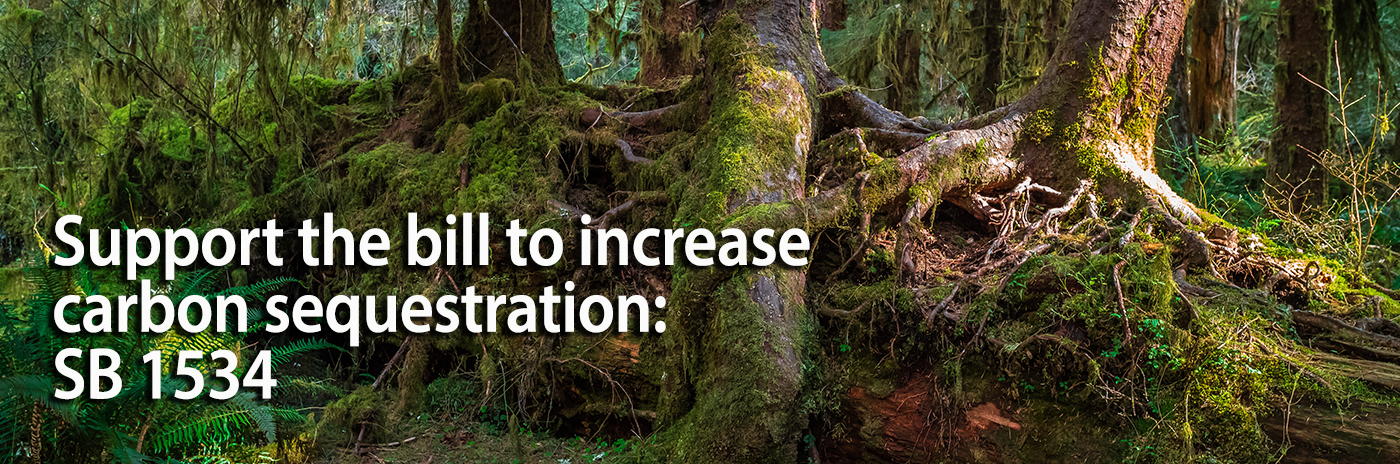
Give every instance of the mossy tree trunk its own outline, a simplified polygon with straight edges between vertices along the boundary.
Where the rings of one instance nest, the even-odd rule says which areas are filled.
[[[552,0],[473,0],[465,18],[458,40],[458,49],[465,55],[463,59],[474,80],[490,75],[528,79],[544,85],[562,83],[563,74],[555,48],[552,21]],[[521,57],[527,57],[532,76],[517,76]]]
[[[997,108],[998,90],[1002,83],[1003,37],[1002,26],[1005,21],[1005,13],[1001,6],[1001,0],[983,0],[977,4],[977,9],[974,13],[974,28],[981,38],[983,77],[971,93],[973,111],[984,112]]]
[[[1159,201],[1186,219],[1198,220],[1193,206],[1176,196],[1155,173],[1152,145],[1164,87],[1185,23],[1186,3],[1145,0],[1080,0],[1071,13],[1068,30],[1043,77],[1026,97],[991,113],[950,126],[924,127],[849,90],[826,67],[817,44],[818,7],[809,2],[773,0],[742,3],[700,2],[700,18],[707,32],[704,46],[706,93],[700,112],[709,118],[696,132],[696,151],[677,206],[677,223],[716,228],[806,228],[810,235],[861,216],[879,214],[900,223],[901,237],[916,228],[939,198],[956,200],[973,191],[1007,185],[1026,177],[1068,192],[1088,179],[1106,197],[1122,198],[1128,208]],[[810,332],[816,320],[804,294],[809,280],[804,268],[675,268],[664,349],[669,353],[660,418],[678,462],[798,462],[800,438],[807,425],[800,397],[812,356]],[[835,167],[822,183],[808,185],[820,163],[843,164],[840,154],[854,152],[854,139],[871,154]]]
[[[1279,34],[1275,80],[1276,122],[1279,127],[1273,138],[1269,155],[1267,179],[1271,192],[1296,212],[1308,205],[1319,205],[1325,198],[1326,174],[1322,166],[1310,153],[1318,153],[1327,148],[1329,104],[1327,90],[1318,86],[1328,84],[1328,53],[1332,40],[1330,0],[1283,0],[1280,4]]]
[[[1190,131],[1195,138],[1217,143],[1235,127],[1235,81],[1236,41],[1239,23],[1239,4],[1237,0],[1201,0],[1194,3],[1191,21],[1191,55],[1189,63],[1190,94],[1187,114]]]
[[[911,117],[920,115],[923,109],[922,92],[922,84],[919,79],[922,38],[922,34],[912,28],[913,24],[907,24],[897,28],[893,42],[894,47],[891,65],[887,67],[887,79],[889,83],[887,107]]]
[[[440,74],[443,82],[443,100],[449,104],[455,101],[459,81],[458,74],[458,62],[453,31],[453,12],[451,0],[436,0],[435,20],[438,31],[438,49]]]
[[[668,79],[695,74],[699,61],[700,31],[696,29],[699,23],[695,3],[688,3],[683,0],[648,0],[642,3],[641,11],[642,33],[638,48],[641,67],[637,79],[641,85],[656,85]]]
[[[675,269],[672,294],[678,309],[667,313],[677,321],[666,334],[668,349],[683,356],[670,368],[661,419],[675,439],[675,462],[794,462],[805,419],[798,402],[803,368],[809,354],[804,351],[805,327],[811,327],[813,317],[804,302],[805,270],[778,266],[762,269]],[[707,32],[704,47],[708,122],[698,129],[692,184],[685,191],[677,220],[712,228],[741,227],[770,204],[799,201],[805,196],[803,185],[818,110],[816,69],[823,67],[809,2],[751,2],[738,8],[718,2],[702,2],[700,18]]]

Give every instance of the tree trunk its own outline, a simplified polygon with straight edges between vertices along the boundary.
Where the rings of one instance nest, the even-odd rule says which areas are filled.
[[[921,96],[923,86],[919,79],[919,65],[921,54],[922,35],[906,25],[897,29],[894,44],[895,48],[892,59],[892,65],[885,71],[890,88],[887,92],[887,107],[910,117],[919,116],[922,112],[924,106]]]
[[[458,41],[461,50],[467,54],[465,62],[475,80],[489,75],[532,80],[543,85],[563,83],[563,73],[554,44],[552,0],[474,0],[468,11]],[[521,56],[527,57],[531,76],[518,75]]]
[[[813,316],[805,304],[805,269],[776,266],[761,268],[675,270],[672,286],[676,307],[688,310],[670,312],[673,323],[666,344],[679,356],[671,367],[660,419],[676,437],[674,462],[796,462],[800,433],[807,425],[797,402],[802,382],[804,326],[809,327]],[[820,80],[816,73],[826,69],[818,47],[811,3],[783,0],[747,3],[737,10],[719,2],[700,1],[700,18],[706,30],[704,50],[708,88],[708,123],[698,130],[694,177],[701,180],[686,191],[679,214],[678,223],[708,224],[710,228],[748,223],[763,204],[795,201],[803,198],[807,155],[812,143]]]
[[[699,22],[694,4],[687,4],[680,0],[646,0],[641,9],[642,33],[638,48],[641,66],[637,79],[641,85],[654,86],[667,79],[696,74],[699,62],[701,32],[696,29]]]
[[[1220,142],[1226,133],[1234,129],[1236,117],[1235,106],[1235,42],[1239,21],[1239,4],[1237,0],[1201,0],[1195,3],[1191,23],[1191,56],[1189,68],[1190,91],[1187,114],[1189,127],[1194,138],[1216,143]]]
[[[1024,176],[1067,191],[1089,178],[1105,196],[1122,198],[1127,207],[1159,200],[1187,219],[1198,220],[1194,207],[1177,197],[1154,172],[1153,136],[1165,84],[1185,22],[1185,3],[1147,0],[1082,0],[1072,10],[1067,33],[1042,78],[1025,98],[996,111],[953,126],[935,134],[847,89],[827,70],[817,44],[816,7],[811,2],[768,0],[735,5],[701,1],[701,20],[707,31],[704,47],[708,121],[697,130],[691,182],[679,204],[676,223],[704,224],[710,228],[806,228],[811,236],[850,218],[892,208],[902,211],[901,242],[937,201],[937,194],[953,199],[957,192],[1017,181]],[[804,368],[812,354],[804,351],[814,316],[805,298],[806,268],[710,268],[673,270],[671,324],[664,343],[670,356],[659,420],[675,444],[672,462],[796,462],[806,419],[799,407]],[[845,137],[836,136],[814,149],[813,134],[831,134],[858,127],[866,129],[871,152],[893,155],[858,160],[864,171],[807,187],[808,152],[831,149]],[[824,160],[829,152],[818,152],[811,160]],[[901,247],[901,263],[910,260]]]
[[[979,30],[982,41],[983,65],[982,79],[972,91],[972,107],[975,112],[986,112],[997,108],[998,90],[1003,81],[1002,68],[1003,53],[1002,46],[1002,26],[1005,21],[1004,12],[1001,7],[1001,0],[984,0],[978,4],[978,11],[974,12],[974,29]]]
[[[453,35],[453,19],[452,0],[436,0],[436,7],[435,20],[438,31],[438,49],[440,73],[443,84],[444,102],[450,105],[455,101],[459,82],[458,71],[458,62]]]
[[[1138,202],[1154,196],[1164,200],[1177,213],[1196,220],[1194,208],[1175,195],[1156,173],[1153,151],[1156,117],[1162,106],[1164,89],[1184,26],[1185,3],[1154,4],[1147,0],[1081,0],[1072,9],[1066,33],[1056,47],[1046,71],[1028,95],[998,114],[1000,123],[1024,129],[1020,134],[1005,135],[1005,128],[995,130],[997,144],[1014,144],[1020,159],[1020,173],[1057,188],[1072,190],[1081,179],[1093,179],[1102,191]],[[986,117],[975,123],[954,126],[970,128],[989,122]],[[1011,153],[1011,146],[999,151]]]
[[[1305,206],[1321,204],[1325,200],[1326,175],[1322,167],[1310,153],[1320,153],[1327,145],[1329,105],[1327,91],[1319,86],[1328,84],[1328,50],[1331,43],[1330,1],[1283,0],[1280,5],[1279,33],[1275,82],[1275,95],[1278,129],[1274,136],[1269,154],[1267,179],[1272,193],[1297,213]]]

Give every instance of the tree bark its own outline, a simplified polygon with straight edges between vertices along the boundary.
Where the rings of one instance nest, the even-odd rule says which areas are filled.
[[[443,83],[444,101],[449,105],[455,102],[459,82],[458,71],[458,62],[453,34],[453,13],[451,0],[436,0],[436,9],[435,20],[438,31],[438,47],[440,75]]]
[[[814,317],[805,304],[805,269],[782,266],[728,270],[712,268],[673,270],[673,298],[683,311],[671,311],[669,318],[678,320],[665,334],[675,362],[669,368],[660,421],[675,435],[674,462],[795,462],[806,417],[800,412],[799,395],[802,384],[804,326]],[[820,80],[817,73],[826,70],[818,47],[812,2],[781,0],[734,4],[700,1],[700,19],[706,30],[704,52],[708,90],[708,122],[698,130],[693,176],[701,181],[687,188],[682,203],[677,221],[718,227],[741,223],[765,204],[798,201],[805,197],[806,155],[812,146]]]
[[[1216,143],[1220,142],[1226,133],[1234,129],[1236,117],[1235,104],[1235,86],[1236,38],[1239,22],[1239,4],[1237,0],[1201,0],[1195,3],[1191,21],[1191,54],[1189,70],[1190,90],[1187,114],[1189,127],[1194,138]]]
[[[921,96],[923,86],[919,79],[919,65],[921,54],[922,35],[906,25],[897,29],[892,60],[893,66],[886,70],[889,84],[886,106],[909,117],[920,116],[924,105]]]
[[[696,74],[698,62],[700,33],[696,29],[699,23],[694,3],[687,4],[681,0],[646,0],[641,9],[642,33],[638,48],[641,66],[637,79],[641,85],[654,86],[667,79]]]
[[[554,44],[552,0],[474,0],[468,11],[458,41],[461,50],[466,53],[465,62],[475,80],[489,75],[529,79],[543,85],[559,84],[563,82],[563,73]],[[518,75],[521,56],[528,57],[530,76]]]
[[[1147,196],[1158,196],[1179,214],[1196,220],[1195,209],[1175,195],[1156,173],[1153,151],[1156,117],[1162,107],[1165,85],[1185,25],[1185,2],[1086,0],[1076,3],[1071,13],[1066,33],[1050,59],[1048,69],[1027,96],[1012,104],[1003,120],[1019,113],[1026,117],[1025,130],[1017,142],[1022,172],[1038,182],[1068,191],[1073,189],[1080,179],[1093,179],[1103,192],[1141,202]]]
[[[1310,153],[1320,153],[1327,146],[1329,104],[1326,90],[1317,85],[1327,85],[1329,76],[1327,53],[1331,40],[1330,1],[1284,0],[1280,3],[1279,35],[1275,81],[1275,95],[1278,129],[1274,136],[1269,154],[1267,179],[1272,193],[1297,213],[1305,206],[1322,204],[1326,196],[1325,187],[1326,172]]]
[[[974,12],[974,29],[979,31],[982,41],[983,66],[982,79],[972,91],[972,109],[977,112],[986,112],[997,108],[998,90],[1003,81],[1002,68],[1003,53],[1002,46],[1002,25],[1005,21],[1004,12],[1001,7],[1001,0],[984,0],[978,3],[978,11]]]

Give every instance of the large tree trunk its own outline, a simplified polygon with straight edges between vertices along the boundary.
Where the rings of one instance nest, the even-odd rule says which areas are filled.
[[[1296,0],[1283,0],[1280,5],[1278,50],[1275,71],[1275,95],[1278,130],[1274,136],[1269,154],[1267,179],[1272,193],[1296,212],[1308,205],[1319,205],[1325,198],[1325,170],[1310,153],[1320,153],[1327,145],[1329,105],[1327,91],[1317,85],[1328,85],[1328,51],[1331,42],[1330,1]]]
[[[697,131],[691,184],[680,202],[677,223],[705,224],[711,228],[807,228],[810,235],[853,217],[894,208],[903,212],[901,235],[908,233],[938,199],[930,194],[954,198],[961,192],[1014,182],[1025,176],[1067,191],[1090,179],[1103,194],[1124,199],[1127,207],[1158,199],[1188,219],[1196,219],[1194,207],[1174,195],[1154,171],[1152,143],[1164,86],[1184,25],[1185,3],[1147,0],[1081,0],[1072,11],[1068,32],[1039,83],[1026,97],[1001,109],[931,135],[930,131],[843,87],[825,66],[817,43],[814,4],[792,0],[772,0],[739,4],[700,2],[701,18],[707,32],[705,44],[708,122]],[[813,316],[805,297],[806,270],[786,267],[722,269],[711,268],[674,271],[672,324],[665,343],[672,355],[660,419],[676,442],[672,460],[680,462],[795,462],[806,419],[799,409],[807,333]],[[869,146],[891,149],[897,157],[861,160],[863,173],[830,176],[823,185],[807,186],[808,152],[832,146],[813,147],[814,134],[830,134],[857,127],[867,128]],[[968,179],[949,179],[951,173],[969,173]]]
[[[684,311],[670,311],[676,329],[666,332],[670,349],[683,355],[670,368],[661,420],[675,435],[675,462],[794,462],[801,433],[807,420],[799,411],[798,397],[802,383],[804,325],[809,327],[812,316],[805,303],[806,274],[802,268],[775,267],[728,270],[713,268],[678,270],[674,273],[673,297]],[[763,203],[791,202],[803,198],[807,157],[813,140],[819,78],[814,73],[825,68],[817,42],[810,2],[779,1],[745,3],[739,8],[720,2],[701,1],[700,18],[707,32],[704,49],[708,87],[708,123],[698,130],[693,176],[698,180],[685,194],[679,216],[680,223],[708,224],[713,230],[726,224],[742,226]]]
[[[966,130],[949,133],[948,138],[967,136],[988,141],[992,154],[1019,158],[1019,173],[1061,189],[1072,189],[1083,179],[1095,181],[1101,190],[1139,204],[1150,197],[1158,197],[1179,214],[1195,220],[1195,209],[1177,197],[1155,172],[1153,145],[1157,115],[1161,108],[1166,81],[1183,30],[1185,4],[1176,2],[1082,0],[1072,9],[1066,34],[1058,45],[1045,73],[1028,95],[1004,109],[953,127]],[[947,150],[945,142],[935,150]]]
[[[458,41],[459,49],[465,53],[464,61],[475,80],[491,74],[503,77],[527,78],[544,85],[563,83],[563,73],[554,44],[552,0],[473,0],[466,17]],[[532,76],[518,76],[521,56],[527,57]]]
[[[1220,142],[1226,133],[1234,129],[1236,116],[1235,107],[1235,83],[1236,41],[1239,19],[1239,3],[1235,0],[1201,0],[1195,3],[1191,21],[1191,57],[1189,63],[1189,75],[1190,85],[1187,115],[1189,128],[1195,138],[1216,143]]]

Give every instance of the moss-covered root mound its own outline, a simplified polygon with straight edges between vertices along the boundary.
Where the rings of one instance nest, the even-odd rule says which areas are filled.
[[[835,460],[917,462],[933,459],[978,462],[1296,462],[1317,458],[1346,462],[1387,462],[1397,457],[1400,429],[1385,419],[1400,403],[1394,354],[1393,318],[1400,316],[1400,305],[1374,290],[1352,290],[1324,264],[1320,274],[1331,286],[1315,283],[1300,302],[1275,279],[1248,280],[1242,269],[1272,261],[1284,268],[1301,267],[1299,257],[1279,258],[1262,249],[1255,261],[1220,259],[1225,282],[1205,267],[1184,275],[1185,246],[1163,217],[1148,213],[1135,218],[1098,219],[996,252],[998,237],[963,228],[964,221],[934,222],[934,234],[915,246],[920,258],[948,264],[900,282],[888,232],[852,264],[870,271],[858,278],[813,284],[812,294],[820,314],[823,383],[812,389],[809,403],[817,406],[822,457]],[[1210,245],[1218,254],[1240,246],[1221,224],[1207,227]],[[986,265],[1004,254],[1018,257],[999,267]],[[1344,317],[1355,312],[1367,313],[1355,326]]]

